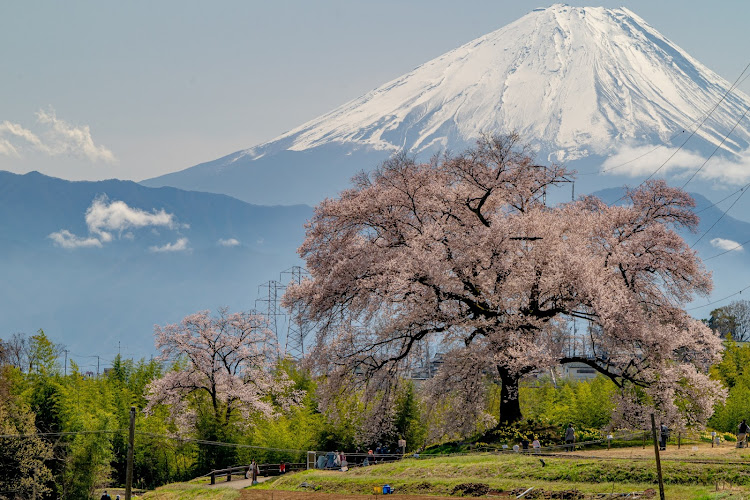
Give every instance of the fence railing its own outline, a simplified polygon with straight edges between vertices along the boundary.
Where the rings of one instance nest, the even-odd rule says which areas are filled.
[[[258,464],[258,476],[264,477],[282,475],[280,474],[304,470],[308,467],[306,463],[285,463],[285,471],[282,473],[280,467],[281,464]],[[226,482],[232,481],[232,475],[239,474],[246,476],[250,470],[251,465],[244,465],[233,467],[214,470],[209,473],[210,479],[210,484],[216,484],[216,478],[226,476]]]
[[[643,448],[650,443],[651,431],[632,430],[601,434],[601,438],[571,443],[554,444],[537,448],[515,449],[509,446],[479,446],[471,450],[444,454],[414,453],[403,454],[399,453],[375,454],[357,452],[345,454],[346,464],[349,468],[395,461],[405,458],[433,458],[477,452],[485,452],[502,454],[517,452],[525,454],[548,454],[568,450],[578,450],[592,446],[609,447],[628,443],[632,445],[641,442]],[[731,433],[714,433],[712,437],[707,437],[710,433],[684,430],[670,433],[668,442],[679,447],[704,441],[709,441],[717,447]],[[318,451],[308,451],[306,462],[300,463],[285,463],[285,473],[309,469],[341,469],[340,465],[331,466],[329,458],[332,452]],[[211,484],[215,484],[217,477],[226,476],[226,481],[231,481],[233,473],[246,475],[251,466],[245,465],[210,471]],[[282,474],[279,464],[258,464],[258,476],[274,476]]]

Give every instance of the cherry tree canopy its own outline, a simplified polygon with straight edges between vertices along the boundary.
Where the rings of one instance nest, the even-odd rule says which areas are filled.
[[[276,340],[262,316],[246,313],[231,313],[221,309],[218,317],[211,317],[208,310],[187,316],[180,323],[155,327],[156,346],[161,352],[161,359],[177,361],[178,368],[151,382],[148,387],[146,413],[159,404],[168,405],[173,419],[182,431],[193,428],[199,406],[194,398],[207,397],[215,421],[221,425],[228,425],[234,417],[240,417],[238,424],[247,426],[251,415],[258,414],[264,417],[273,417],[279,405],[284,409],[301,401],[303,395],[292,389],[293,382],[283,373],[274,370],[278,355]]]
[[[320,331],[312,358],[328,373],[364,372],[366,378],[405,369],[415,351],[423,342],[441,343],[448,360],[432,383],[438,392],[455,391],[466,396],[457,413],[475,422],[481,412],[483,381],[488,373],[496,373],[502,383],[500,422],[511,422],[521,418],[517,388],[522,375],[578,360],[610,378],[622,389],[621,408],[627,408],[630,416],[647,415],[644,407],[657,407],[663,418],[682,424],[705,422],[722,390],[704,372],[721,351],[720,340],[704,325],[690,317],[681,306],[696,294],[707,294],[711,288],[710,277],[695,254],[675,231],[676,227],[695,228],[697,221],[689,195],[655,180],[627,192],[620,205],[609,206],[593,196],[548,208],[542,201],[546,188],[571,176],[562,166],[538,167],[515,135],[484,139],[472,150],[419,165],[404,155],[392,158],[370,174],[356,176],[353,187],[317,206],[300,251],[312,278],[286,292],[286,304],[299,303],[305,319],[318,322]],[[574,356],[563,348],[573,318],[588,322],[585,351]]]

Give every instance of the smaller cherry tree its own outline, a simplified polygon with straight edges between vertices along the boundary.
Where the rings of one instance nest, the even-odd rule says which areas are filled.
[[[155,343],[163,361],[172,361],[175,367],[163,376],[151,382],[147,389],[148,404],[144,411],[149,415],[158,404],[168,407],[170,418],[181,432],[195,431],[199,423],[208,421],[214,430],[237,426],[240,430],[251,425],[251,417],[271,418],[293,406],[299,406],[304,395],[303,391],[295,390],[293,381],[282,371],[278,369],[278,351],[275,338],[262,316],[244,312],[230,313],[222,308],[216,317],[211,316],[209,311],[203,311],[187,316],[179,323],[155,327]]]

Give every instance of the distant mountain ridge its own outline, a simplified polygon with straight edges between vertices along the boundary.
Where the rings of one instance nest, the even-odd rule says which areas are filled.
[[[0,339],[18,331],[33,333],[42,327],[54,341],[65,343],[73,353],[110,356],[120,341],[124,354],[142,356],[153,352],[153,325],[178,321],[190,312],[227,306],[234,310],[253,310],[260,283],[279,279],[279,273],[300,262],[296,252],[304,237],[304,222],[313,214],[310,206],[258,207],[227,196],[168,188],[148,188],[129,181],[71,182],[34,173],[20,175],[0,171],[0,273],[4,285],[0,289]],[[84,216],[94,200],[106,194],[110,203],[109,224],[112,241],[103,241],[100,247],[61,248],[49,236],[64,229],[81,238],[94,237]],[[119,231],[115,227],[124,217],[142,218],[161,211],[174,217],[174,225],[150,225]],[[127,208],[110,204],[116,201],[124,202]],[[175,243],[182,239],[186,240],[183,247]]]
[[[0,292],[0,339],[17,331],[32,333],[41,328],[77,355],[100,355],[109,360],[119,344],[124,355],[143,356],[153,352],[153,325],[174,322],[195,311],[228,306],[233,310],[253,310],[261,283],[279,279],[279,273],[300,262],[295,251],[304,239],[304,223],[313,215],[310,206],[276,207],[254,206],[224,195],[184,191],[173,188],[148,188],[129,181],[71,182],[34,173],[19,175],[0,171],[0,275],[4,280]],[[94,235],[84,216],[94,200],[106,194],[111,205],[118,200],[127,205],[131,217],[163,212],[173,216],[176,223],[169,227],[156,225],[120,231],[108,227],[114,238],[98,247],[60,248],[49,235],[64,229],[81,238]],[[750,280],[747,251],[734,251],[707,262],[721,292],[736,292],[733,282]],[[697,247],[704,258],[722,252],[710,243],[715,236],[741,242],[750,240],[750,224],[726,215]],[[702,221],[698,233],[684,235],[689,244],[723,215],[721,210],[705,198],[694,193]],[[594,193],[610,202],[622,195],[621,187]],[[183,238],[188,240],[184,250],[153,251]],[[706,317],[711,308],[694,312],[699,317]]]
[[[403,150],[426,157],[437,151],[459,151],[472,144],[482,134],[514,131],[540,149],[540,161],[572,162],[589,157],[604,157],[623,145],[661,144],[702,120],[705,112],[720,104],[691,139],[690,148],[705,151],[720,145],[728,128],[750,104],[750,98],[739,92],[728,93],[731,84],[690,56],[630,10],[558,5],[536,10],[505,27],[481,37],[428,62],[370,92],[292,130],[271,141],[178,172],[142,181],[145,186],[172,186],[226,193],[249,201],[293,203],[301,201],[312,204],[343,189],[355,171],[371,168],[394,152]],[[721,148],[728,156],[746,149],[750,143],[750,127],[742,122]]]

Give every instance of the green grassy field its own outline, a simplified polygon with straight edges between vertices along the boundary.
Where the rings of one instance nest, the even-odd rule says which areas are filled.
[[[177,483],[158,488],[145,494],[142,498],[149,500],[195,500],[199,499],[212,500],[237,500],[240,496],[240,491],[229,488],[208,488],[204,485],[192,483]]]
[[[511,498],[530,487],[535,487],[525,498],[559,497],[562,492],[578,491],[586,498],[606,498],[612,495],[652,490],[658,499],[658,488],[653,448],[634,446],[629,448],[584,450],[571,454],[538,457],[531,455],[482,453],[403,460],[398,462],[354,469],[347,472],[312,470],[282,476],[243,491],[206,488],[200,481],[166,486],[146,495],[147,500],[189,500],[198,498],[212,500],[255,499],[249,491],[314,491],[333,494],[366,495],[373,493],[373,487],[388,484],[395,488],[398,495],[466,496],[467,488],[497,496],[513,494]],[[661,456],[667,499],[699,499],[750,498],[750,449],[737,449],[730,445],[713,448],[706,444],[691,444],[678,449],[672,445]]]
[[[317,486],[317,491],[333,493],[370,493],[373,486],[389,484],[402,494],[460,495],[463,489],[458,486],[469,483],[486,485],[495,492],[525,489],[533,486],[546,491],[577,490],[587,495],[594,494],[638,492],[658,488],[654,461],[641,461],[630,458],[615,458],[604,460],[593,458],[572,459],[566,458],[543,457],[544,463],[534,456],[477,454],[468,456],[432,458],[420,460],[410,459],[395,463],[355,469],[345,473],[330,471],[308,471],[276,479],[257,487],[265,489],[290,490],[305,490],[299,486],[304,482]],[[743,497],[750,491],[750,468],[749,464],[724,461],[712,465],[676,461],[666,461],[662,464],[668,498],[720,498],[732,496]]]

